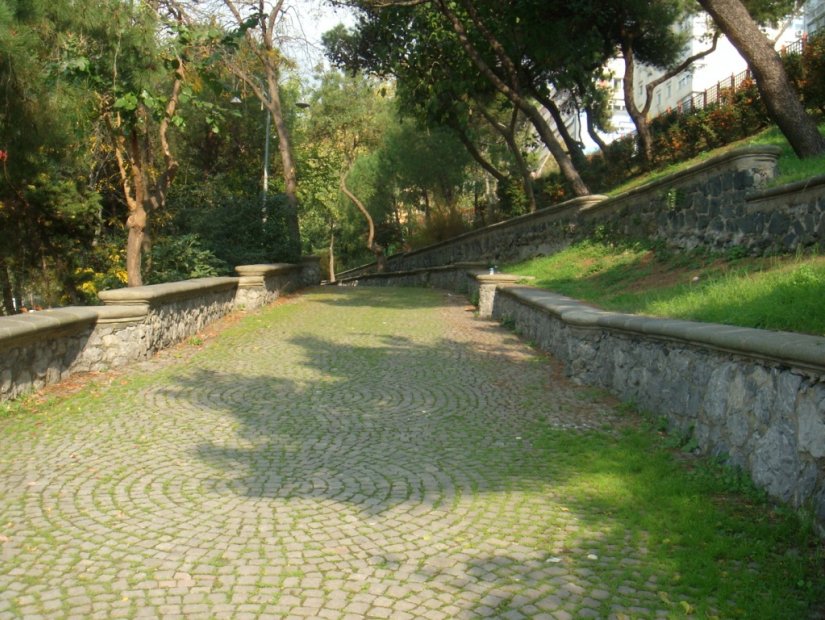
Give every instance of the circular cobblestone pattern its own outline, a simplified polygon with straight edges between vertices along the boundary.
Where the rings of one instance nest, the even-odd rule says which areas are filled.
[[[203,348],[186,346],[76,395],[58,400],[47,420],[0,422],[0,618],[428,618],[666,618],[673,609],[660,594],[655,571],[645,567],[645,548],[637,533],[623,537],[608,514],[591,514],[562,495],[555,463],[565,442],[587,433],[610,434],[618,422],[613,407],[592,391],[566,383],[548,362],[504,329],[473,317],[460,298],[437,292],[322,289],[249,316]],[[535,441],[540,433],[558,434],[559,441]]]

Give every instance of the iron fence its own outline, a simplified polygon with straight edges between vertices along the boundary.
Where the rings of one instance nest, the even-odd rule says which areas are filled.
[[[717,83],[704,91],[691,94],[680,102],[677,107],[678,113],[686,113],[697,109],[701,109],[711,105],[730,102],[737,91],[744,86],[750,86],[752,82],[751,70],[747,69],[741,73],[732,75],[728,78]]]
[[[754,82],[749,68],[738,74],[734,74],[712,86],[704,91],[691,94],[680,102],[677,106],[677,113],[685,113],[712,105],[730,102],[737,91],[744,87],[748,87]],[[801,54],[804,50],[807,43],[807,35],[803,34],[802,38],[782,47],[779,53],[783,56],[795,54]],[[673,112],[669,108],[668,112]]]

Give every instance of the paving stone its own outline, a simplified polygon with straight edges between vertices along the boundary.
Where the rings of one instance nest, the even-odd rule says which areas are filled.
[[[508,331],[473,317],[460,298],[433,291],[328,288],[286,299],[282,305],[251,314],[198,351],[177,348],[101,382],[82,397],[66,396],[66,411],[49,413],[49,433],[21,432],[18,421],[0,418],[0,528],[9,541],[33,541],[32,548],[17,546],[11,563],[0,543],[0,616],[111,618],[122,616],[173,618],[326,618],[335,619],[570,618],[617,596],[647,618],[661,612],[655,581],[647,582],[645,549],[621,541],[602,546],[599,541],[612,525],[585,506],[567,505],[550,491],[546,465],[555,455],[532,446],[526,430],[543,426],[559,432],[595,432],[616,424],[616,414],[606,402],[580,398],[581,388],[568,383],[554,367]],[[638,569],[615,594],[601,567],[622,564]]]

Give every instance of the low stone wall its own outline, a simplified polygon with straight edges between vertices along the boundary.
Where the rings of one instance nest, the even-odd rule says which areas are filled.
[[[237,308],[252,309],[269,303],[284,293],[321,282],[317,257],[308,257],[299,265],[278,264],[241,266],[237,268],[240,277],[217,277],[105,291],[98,295],[105,306],[61,308],[0,318],[0,401],[11,399],[64,379],[73,373],[106,370],[148,357],[158,351],[197,333],[209,324]]]
[[[677,433],[691,434],[702,452],[726,458],[729,464],[748,472],[756,484],[772,496],[795,507],[811,505],[825,533],[825,338],[789,333],[618,314],[596,310],[577,301],[534,288],[514,286],[497,289],[492,314],[562,362],[571,378],[580,383],[602,387],[621,398],[667,419]]]
[[[385,273],[367,273],[360,275],[339,278],[337,282],[338,286],[375,286],[430,287],[451,290],[461,293],[469,293],[474,281],[472,275],[484,272],[484,263],[476,263],[468,262],[438,267],[389,272]]]
[[[156,351],[167,347],[196,333],[215,320],[229,313],[234,307],[239,278],[215,277],[185,281],[103,291],[98,296],[108,306],[142,308],[140,337],[118,338],[131,359],[141,359]]]
[[[90,337],[97,321],[97,313],[94,309],[80,308],[68,308],[23,315],[0,318],[0,400],[11,398],[23,393],[42,388],[48,383],[53,383],[67,377]]]
[[[249,309],[257,308],[272,302],[281,295],[304,285],[304,275],[300,266],[292,264],[261,264],[236,267],[236,272],[240,275],[235,303],[239,307]],[[320,272],[318,272],[318,279],[313,283],[317,284],[320,280]]]
[[[659,240],[676,249],[703,247],[719,251],[741,249],[753,255],[790,251],[814,246],[825,247],[825,176],[777,188],[765,189],[766,184],[774,177],[779,150],[774,146],[743,148],[715,157],[690,168],[614,197],[592,196],[576,199],[523,216],[463,234],[450,240],[414,251],[389,257],[387,262],[389,271],[408,271],[471,261],[484,263],[488,267],[554,253],[597,232],[610,233],[629,238]],[[373,272],[376,265],[370,264],[339,274],[339,278],[346,279]]]

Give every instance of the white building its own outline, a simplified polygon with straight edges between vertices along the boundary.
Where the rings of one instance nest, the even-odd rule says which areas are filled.
[[[669,110],[690,107],[694,98],[701,99],[702,93],[718,85],[724,88],[730,84],[731,78],[746,71],[748,65],[727,39],[723,35],[719,40],[715,51],[697,62],[690,68],[662,83],[654,89],[649,117],[653,118]],[[611,106],[613,131],[604,137],[606,142],[635,131],[635,127],[626,109],[623,93],[624,60],[616,57],[607,64],[612,92]],[[767,31],[768,35],[775,39],[777,50],[800,39],[804,33],[813,31],[819,23],[825,24],[825,0],[810,0],[805,6],[803,15],[795,18],[780,31]],[[711,43],[708,33],[708,17],[703,13],[686,21],[682,27],[691,31],[683,59],[709,48]],[[646,85],[663,74],[661,70],[640,64],[634,74],[634,93],[637,106],[643,109],[646,93]],[[586,132],[580,132],[580,138],[589,152],[596,149]]]
[[[825,27],[825,0],[808,0],[805,5],[804,12],[804,28],[807,33],[810,34]]]

